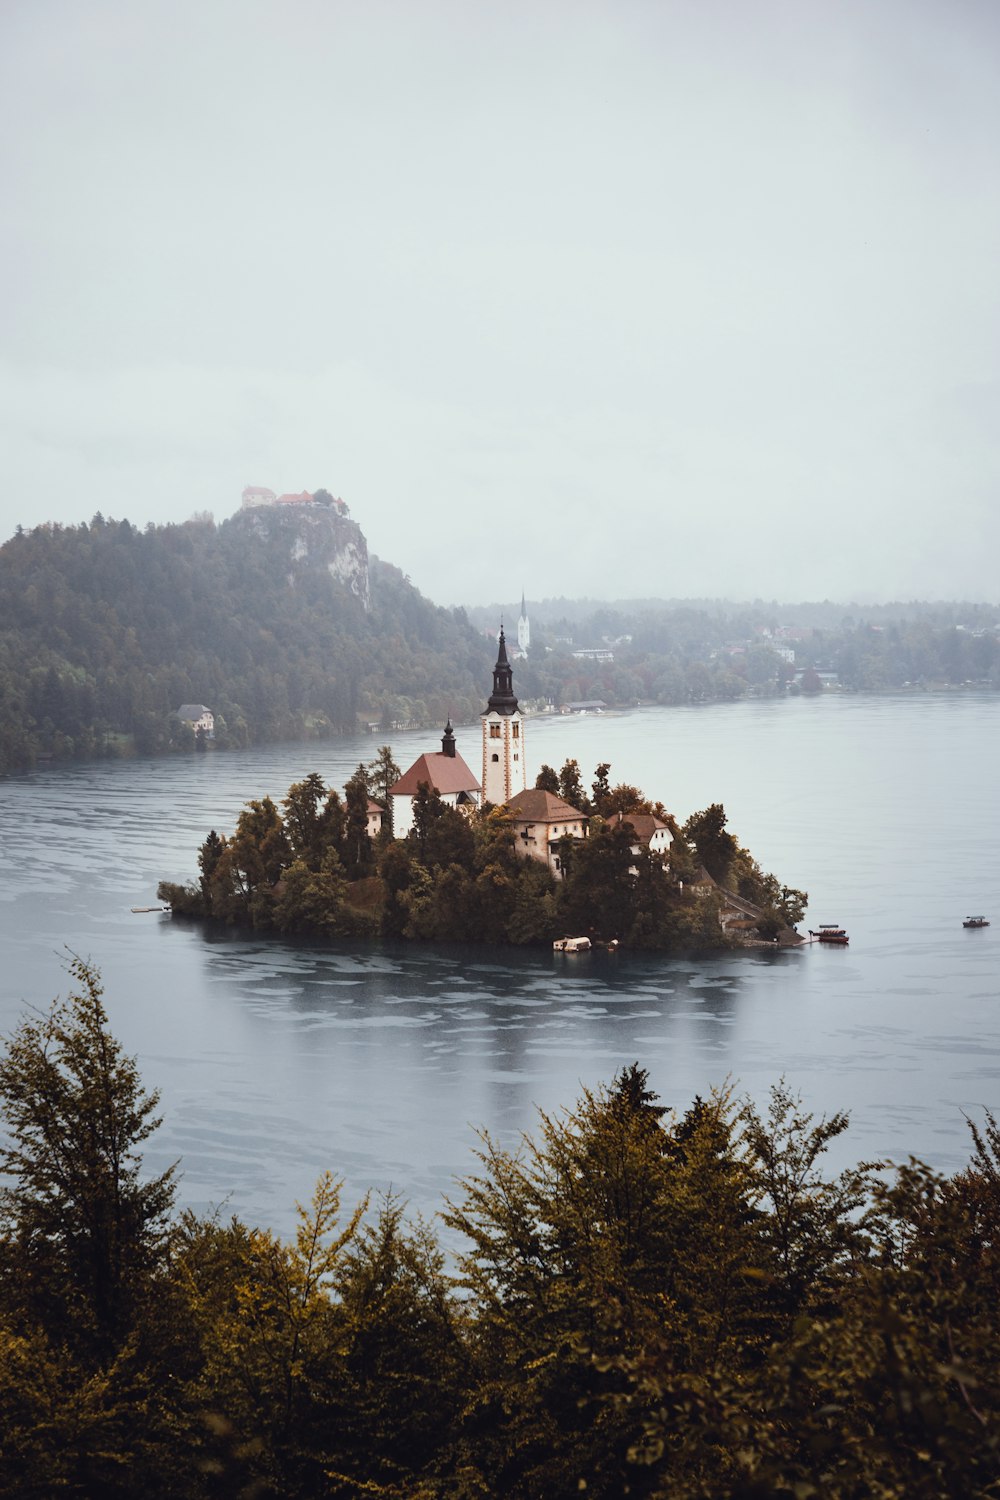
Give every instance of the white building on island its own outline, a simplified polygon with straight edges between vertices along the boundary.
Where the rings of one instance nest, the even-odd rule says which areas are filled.
[[[586,816],[557,795],[536,787],[518,792],[508,803],[513,825],[515,851],[521,858],[531,858],[545,863],[558,880],[563,875],[560,842],[563,838],[581,839],[587,837],[588,823]]]

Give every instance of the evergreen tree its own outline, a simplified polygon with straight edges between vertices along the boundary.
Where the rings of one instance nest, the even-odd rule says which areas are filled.
[[[420,1482],[439,1465],[467,1396],[467,1360],[462,1337],[461,1312],[453,1297],[443,1254],[429,1228],[418,1220],[412,1227],[404,1223],[402,1202],[390,1195],[381,1203],[376,1221],[362,1226],[340,1261],[334,1277],[343,1317],[342,1340],[344,1381],[336,1438],[339,1453],[330,1493],[350,1497],[367,1492],[404,1500],[421,1493]]]
[[[311,772],[300,782],[292,785],[282,802],[284,810],[284,828],[292,856],[303,860],[311,867],[315,867],[321,856],[321,819],[320,806],[327,794],[323,780],[317,772]]]
[[[147,1280],[159,1261],[174,1190],[172,1168],[152,1180],[143,1181],[139,1148],[156,1131],[158,1095],[144,1092],[136,1066],[109,1032],[99,976],[89,964],[75,957],[68,968],[76,987],[44,1017],[23,1021],[11,1038],[0,1064],[0,1114],[8,1139],[0,1153],[0,1169],[7,1181],[0,1191],[3,1294],[7,1306],[23,1298],[27,1312],[54,1337],[70,1336],[83,1357],[107,1360],[129,1332]]]
[[[369,791],[367,771],[364,765],[360,765],[344,787],[347,812],[344,836],[344,868],[349,879],[357,879],[369,874],[372,867],[372,853],[371,840],[368,833],[368,809]]]
[[[401,771],[394,759],[390,745],[383,745],[378,748],[375,758],[367,765],[368,789],[372,798],[380,803],[382,807],[389,811],[389,790],[401,776]]]

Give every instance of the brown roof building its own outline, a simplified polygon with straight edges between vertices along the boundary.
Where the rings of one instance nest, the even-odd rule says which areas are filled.
[[[664,858],[668,855],[673,833],[665,822],[651,814],[636,812],[617,812],[607,819],[608,828],[614,829],[623,825],[631,828],[634,835],[633,846],[641,844],[647,846],[651,852]]]
[[[586,816],[556,795],[538,788],[531,788],[518,793],[506,803],[514,824],[514,848],[520,856],[545,862],[557,877],[561,877],[561,860],[558,850],[559,842],[563,837],[582,838],[588,833]]]
[[[396,839],[406,837],[413,825],[413,800],[422,782],[438,793],[444,802],[461,810],[478,807],[482,788],[456,749],[453,730],[449,720],[444,733],[441,752],[423,753],[389,790],[393,834]]]

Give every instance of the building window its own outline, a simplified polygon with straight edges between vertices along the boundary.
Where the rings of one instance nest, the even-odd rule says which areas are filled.
[[[519,738],[519,724],[515,722],[512,726],[512,736],[515,740]]]
[[[490,725],[490,738],[495,739],[501,738],[501,726],[495,723]]]
[[[518,761],[519,757],[517,752],[513,753],[513,757],[514,763]]]
[[[491,757],[491,763],[498,763],[499,757],[497,753],[493,753]]]

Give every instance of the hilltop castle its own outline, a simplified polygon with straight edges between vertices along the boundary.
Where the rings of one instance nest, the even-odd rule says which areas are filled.
[[[317,505],[331,507],[339,514],[345,516],[349,515],[349,509],[344,501],[319,488],[316,492],[286,493],[279,495],[269,488],[256,486],[246,486],[242,493],[241,508],[245,510],[273,506],[290,506]]]

